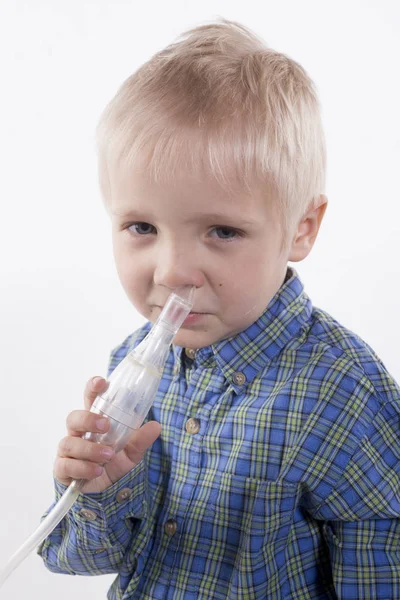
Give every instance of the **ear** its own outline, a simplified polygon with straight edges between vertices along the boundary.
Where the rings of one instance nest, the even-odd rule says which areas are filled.
[[[311,250],[317,237],[321,223],[327,207],[328,201],[327,197],[321,193],[317,205],[307,211],[303,216],[299,224],[296,232],[294,236],[290,251],[288,261],[294,262],[298,262],[307,257]]]

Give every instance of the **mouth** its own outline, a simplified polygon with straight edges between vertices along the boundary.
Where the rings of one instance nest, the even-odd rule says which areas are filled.
[[[188,315],[183,322],[181,326],[182,328],[189,327],[202,324],[204,320],[210,313],[203,311],[196,310],[192,310]],[[163,306],[159,304],[152,304],[150,307],[151,311],[155,319],[154,311],[160,312],[163,310]]]
[[[194,325],[199,323],[204,320],[208,313],[191,311],[184,321],[182,325],[182,327]]]
[[[193,310],[188,314],[191,315],[202,315],[209,314],[208,312],[204,311]],[[156,309],[160,311],[162,311],[164,307],[164,306],[156,304],[150,305],[150,307],[152,311]]]

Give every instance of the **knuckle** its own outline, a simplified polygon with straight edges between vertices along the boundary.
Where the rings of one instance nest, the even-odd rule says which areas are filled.
[[[81,473],[80,477],[89,480],[93,479],[98,476],[96,473],[96,469],[98,465],[88,462],[82,462],[80,466],[81,466]]]
[[[81,421],[81,430],[86,432],[87,433],[91,433],[93,430],[93,413],[92,413],[88,411],[84,411],[82,414]]]
[[[61,461],[61,474],[64,479],[69,478],[70,476],[70,461],[67,459],[65,459]]]
[[[67,459],[59,459],[55,461],[53,472],[57,479],[61,480],[62,479],[67,479],[69,478],[68,471],[67,467],[68,463]]]
[[[57,457],[55,461],[54,460],[53,470],[53,474],[58,478],[60,474],[60,461]]]
[[[70,437],[66,436],[60,441],[59,446],[59,451],[60,451],[62,455],[66,455],[70,453],[72,449],[72,441]]]
[[[84,445],[83,450],[83,459],[87,461],[92,461],[96,459],[97,457],[97,444],[94,443],[90,441],[86,441]]]
[[[79,418],[79,411],[75,410],[73,410],[73,411],[69,413],[66,420],[66,424],[68,429],[74,429],[74,428],[76,425],[76,423]]]

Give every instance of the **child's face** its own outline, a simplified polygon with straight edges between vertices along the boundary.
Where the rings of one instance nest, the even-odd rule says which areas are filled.
[[[282,234],[278,218],[271,206],[270,200],[258,192],[233,196],[220,188],[213,178],[198,181],[187,173],[180,174],[173,184],[162,185],[149,181],[144,174],[136,173],[123,181],[112,185],[112,202],[111,206],[114,255],[120,280],[130,300],[140,313],[152,322],[156,320],[171,291],[182,285],[196,285],[193,311],[173,340],[176,345],[193,348],[203,347],[242,331],[258,318],[284,281],[289,254],[281,251]]]

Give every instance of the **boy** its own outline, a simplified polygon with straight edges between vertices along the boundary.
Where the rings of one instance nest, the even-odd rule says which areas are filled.
[[[311,79],[295,61],[269,49],[249,31],[235,23],[224,21],[195,29],[157,55],[125,82],[102,116],[98,132],[100,184],[112,222],[114,253],[119,277],[128,297],[149,322],[112,352],[108,374],[144,338],[172,290],[182,285],[196,286],[194,309],[176,336],[150,417],[119,455],[106,454],[109,449],[82,439],[83,432],[107,429],[89,409],[96,396],[108,387],[102,378],[87,383],[84,411],[73,411],[67,418],[68,435],[60,444],[54,470],[57,501],[72,479],[89,479],[85,493],[39,549],[47,567],[54,572],[87,575],[117,572],[108,599],[367,599],[400,598],[400,503],[399,448],[400,390],[369,346],[323,311],[313,307],[295,270],[287,264],[303,260],[312,249],[327,205],[325,194],[325,147],[318,102]]]

